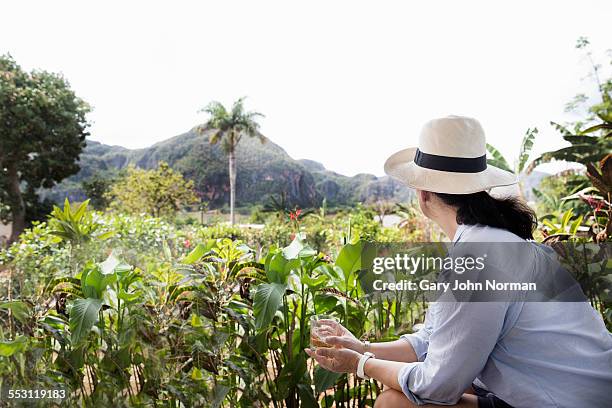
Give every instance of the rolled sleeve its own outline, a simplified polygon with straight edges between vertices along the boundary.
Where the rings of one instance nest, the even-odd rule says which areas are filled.
[[[426,313],[425,320],[422,328],[414,333],[402,335],[400,338],[408,342],[412,347],[417,357],[417,361],[421,362],[425,360],[428,351],[430,338],[433,328],[437,306],[438,303],[432,302]]]
[[[409,385],[409,381],[410,375],[417,365],[422,363],[418,362],[406,364],[398,373],[398,382],[400,385],[404,394],[408,397],[409,400],[418,405],[422,405],[426,403],[422,400],[410,390]]]
[[[417,357],[417,361],[422,362],[426,357],[429,345],[429,333],[426,333],[423,329],[418,332],[411,334],[402,335],[401,338],[409,343],[412,347]]]
[[[507,308],[507,303],[458,303],[438,303],[436,309],[436,328],[428,337],[427,351],[423,361],[406,364],[398,374],[398,381],[408,399],[419,406],[428,403],[443,405],[456,404],[465,390],[483,369],[499,337]],[[412,343],[418,356],[425,342],[419,332],[406,336],[405,340]]]

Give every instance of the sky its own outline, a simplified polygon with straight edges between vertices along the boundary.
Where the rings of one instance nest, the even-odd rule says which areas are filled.
[[[264,113],[260,131],[297,159],[310,158],[341,174],[371,173],[382,176],[384,160],[395,151],[416,145],[421,125],[432,118],[453,114],[477,117],[484,127],[488,141],[514,161],[525,129],[536,126],[541,130],[535,146],[536,153],[560,147],[563,142],[548,122],[574,120],[575,116],[564,112],[564,106],[577,92],[596,96],[596,85],[589,77],[589,62],[575,46],[578,36],[589,37],[594,59],[607,66],[606,50],[612,47],[612,1],[385,1],[319,1],[297,2],[265,0],[233,1],[74,1],[22,1],[3,2],[0,29],[0,53],[9,53],[26,69],[38,68],[63,73],[77,94],[92,106],[90,140],[133,148],[145,147],[184,132],[207,119],[199,110],[213,100],[228,104],[245,95],[247,108]]]

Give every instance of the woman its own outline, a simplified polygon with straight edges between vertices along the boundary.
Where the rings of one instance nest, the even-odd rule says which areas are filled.
[[[450,406],[461,407],[612,407],[612,338],[598,313],[586,302],[492,302],[480,303],[458,302],[437,302],[430,304],[423,329],[395,341],[372,344],[360,341],[343,327],[330,327],[331,332],[343,334],[324,338],[326,342],[337,347],[306,352],[323,367],[331,371],[356,373],[364,378],[374,378],[386,386],[375,402],[376,407]],[[515,184],[516,176],[486,164],[486,139],[479,122],[470,118],[453,116],[434,120],[425,125],[419,139],[419,148],[405,149],[391,156],[385,164],[385,172],[416,189],[420,207],[424,215],[434,221],[453,242],[504,242],[519,243],[531,240],[536,221],[534,212],[515,198],[494,198],[487,193],[490,188]]]

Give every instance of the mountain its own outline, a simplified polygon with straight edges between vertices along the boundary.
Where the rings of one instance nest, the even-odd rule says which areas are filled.
[[[294,160],[281,147],[269,140],[264,143],[255,138],[244,137],[237,148],[237,203],[240,207],[266,203],[271,195],[278,196],[284,193],[291,206],[309,207],[319,205],[325,197],[329,206],[353,205],[358,202],[369,202],[381,199],[406,200],[412,196],[411,191],[400,183],[388,177],[378,177],[368,174],[360,174],[350,178],[328,170],[321,164],[311,160]],[[85,199],[80,183],[96,174],[105,175],[115,173],[131,164],[146,169],[154,168],[162,160],[168,162],[172,168],[181,172],[186,178],[194,181],[195,188],[204,195],[211,208],[219,208],[229,203],[229,185],[227,157],[219,145],[209,145],[207,138],[193,131],[185,133],[143,149],[130,149],[89,141],[80,159],[81,169],[79,173],[65,180],[50,191],[44,192],[43,197],[58,202],[67,197],[78,202]]]

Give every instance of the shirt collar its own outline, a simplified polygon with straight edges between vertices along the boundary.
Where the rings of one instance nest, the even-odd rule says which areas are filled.
[[[458,242],[462,235],[468,228],[469,227],[463,224],[459,224],[457,228],[454,236],[452,240],[453,244],[454,243]]]

